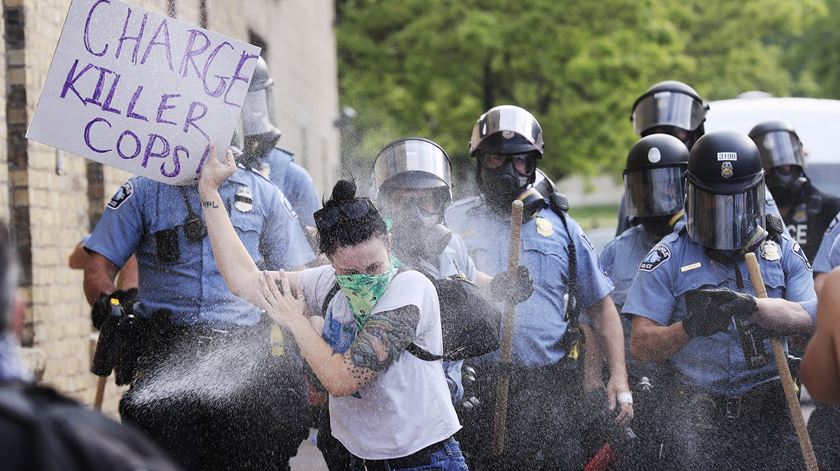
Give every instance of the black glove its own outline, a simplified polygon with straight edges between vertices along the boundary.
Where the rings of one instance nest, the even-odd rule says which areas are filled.
[[[93,306],[91,316],[93,325],[97,330],[101,329],[102,325],[107,317],[111,312],[111,299],[118,299],[126,313],[133,314],[133,306],[137,301],[138,291],[135,287],[128,290],[117,290],[110,294],[101,293],[99,297]]]
[[[514,272],[507,271],[497,274],[491,281],[489,288],[494,297],[498,300],[515,304],[519,304],[529,298],[533,292],[533,281],[526,266],[518,266]]]
[[[724,288],[702,288],[689,291],[685,295],[688,316],[683,321],[683,328],[690,337],[709,336],[715,333],[725,331],[728,327],[733,316],[739,319],[747,319],[753,315],[758,308],[754,297],[746,294],[740,293]]]

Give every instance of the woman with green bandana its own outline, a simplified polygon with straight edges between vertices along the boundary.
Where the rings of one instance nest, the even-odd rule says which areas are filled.
[[[321,250],[332,264],[297,272],[261,272],[251,259],[230,223],[217,189],[235,169],[232,153],[228,152],[223,163],[211,157],[205,166],[199,184],[203,210],[217,265],[232,292],[266,310],[278,324],[293,335],[305,359],[330,395],[329,403],[332,433],[353,455],[353,469],[383,469],[402,470],[423,469],[467,470],[458,443],[451,436],[461,428],[450,399],[441,361],[422,361],[405,350],[412,343],[434,354],[443,352],[439,306],[436,292],[429,279],[415,271],[400,271],[399,261],[391,257],[391,241],[384,221],[368,198],[355,198],[355,185],[340,180],[333,190],[332,197],[315,215]]]

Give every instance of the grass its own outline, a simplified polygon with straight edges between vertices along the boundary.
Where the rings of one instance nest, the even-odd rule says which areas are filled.
[[[617,223],[618,205],[599,205],[595,206],[590,206],[572,207],[569,213],[578,223],[584,230],[607,227],[615,227]]]

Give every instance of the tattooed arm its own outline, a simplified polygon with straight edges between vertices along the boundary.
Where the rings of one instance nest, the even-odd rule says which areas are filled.
[[[342,355],[334,352],[315,330],[310,323],[303,318],[287,324],[295,338],[305,359],[327,391],[334,396],[343,396],[352,395],[390,367],[414,339],[420,316],[418,306],[408,305],[389,311],[374,313],[368,319],[363,329],[357,335],[347,352]]]

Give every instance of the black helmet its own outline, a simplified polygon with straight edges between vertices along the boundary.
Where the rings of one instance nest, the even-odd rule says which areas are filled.
[[[767,121],[754,126],[749,133],[749,137],[754,141],[759,150],[763,166],[766,171],[779,166],[788,165],[798,166],[803,169],[806,167],[803,148],[801,141],[793,127],[787,123],[780,121]]]
[[[451,166],[449,157],[442,147],[430,140],[423,138],[411,137],[395,140],[384,147],[379,152],[374,162],[372,179],[375,185],[373,194],[375,198],[380,193],[392,188],[413,189],[439,189],[447,202],[451,201]]]
[[[663,81],[652,86],[641,95],[633,104],[631,114],[631,120],[634,126],[634,132],[640,136],[644,136],[655,133],[665,133],[675,135],[689,148],[705,133],[703,125],[708,107],[696,91],[685,83],[677,81]],[[686,136],[678,136],[675,129],[683,132]]]
[[[512,201],[517,198],[535,181],[537,160],[542,157],[544,150],[543,133],[540,125],[531,113],[519,107],[511,105],[502,105],[490,109],[478,119],[473,129],[470,144],[470,154],[478,159],[476,170],[478,186],[488,203],[499,212],[508,212]]]
[[[694,241],[705,247],[720,250],[738,250],[751,246],[763,234],[765,199],[764,176],[758,149],[747,135],[731,131],[719,131],[701,137],[691,150],[687,169],[686,229]]]
[[[627,214],[632,217],[642,217],[669,216],[677,213],[683,209],[685,189],[684,182],[689,153],[685,145],[678,138],[665,134],[654,134],[642,138],[632,146],[628,154],[624,174]]]

